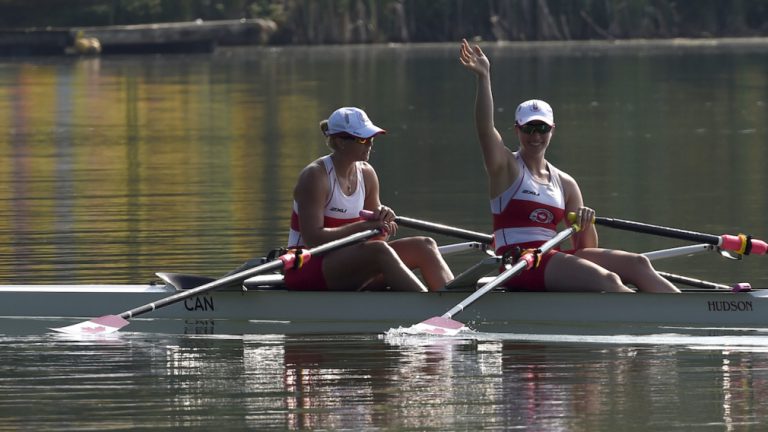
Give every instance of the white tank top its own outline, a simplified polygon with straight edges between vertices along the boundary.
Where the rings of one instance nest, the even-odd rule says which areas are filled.
[[[321,159],[328,176],[330,195],[325,205],[324,214],[324,227],[330,228],[342,226],[362,219],[359,214],[364,207],[366,195],[364,177],[362,172],[363,162],[356,162],[357,187],[350,196],[344,194],[339,184],[331,157],[327,155]],[[288,242],[288,248],[305,246],[300,229],[297,204],[294,199]]]

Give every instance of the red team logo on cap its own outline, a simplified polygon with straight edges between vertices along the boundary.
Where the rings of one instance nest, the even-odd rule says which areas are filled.
[[[529,219],[537,223],[543,224],[547,224],[551,223],[554,219],[554,215],[549,210],[543,209],[536,209],[530,214]]]

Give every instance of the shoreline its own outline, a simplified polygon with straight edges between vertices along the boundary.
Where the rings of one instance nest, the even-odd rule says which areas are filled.
[[[405,48],[414,50],[433,49],[443,49],[448,46],[452,47],[460,41],[392,43],[327,44],[270,44],[269,39],[277,30],[277,25],[270,20],[256,19],[240,20],[175,22],[117,26],[57,28],[0,29],[0,57],[52,55],[145,54],[160,53],[213,53],[220,49],[261,48],[273,50],[319,48],[330,49],[363,50],[375,47]],[[566,51],[581,54],[634,50],[645,53],[676,51],[691,49],[709,49],[715,52],[752,50],[761,51],[768,50],[768,37],[752,37],[637,39],[546,40],[538,41],[493,41],[471,40],[472,44],[478,44],[489,49],[512,49],[521,53],[556,52]],[[82,49],[83,42],[99,46],[95,49]]]
[[[747,38],[722,38],[700,39],[677,38],[665,39],[580,40],[558,41],[487,41],[470,42],[490,52],[501,50],[526,55],[547,54],[598,55],[605,53],[626,53],[649,54],[675,53],[691,51],[720,53],[725,52],[768,52],[768,37],[749,37]],[[234,55],[252,50],[268,51],[277,53],[281,51],[310,51],[321,50],[338,55],[348,55],[352,53],[367,53],[373,48],[383,52],[400,50],[417,52],[422,51],[442,51],[457,52],[459,41],[440,42],[392,43],[350,44],[294,45],[230,46],[218,48],[216,54]]]

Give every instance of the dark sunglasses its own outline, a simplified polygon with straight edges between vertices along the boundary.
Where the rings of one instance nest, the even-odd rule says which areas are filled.
[[[535,132],[542,134],[547,134],[554,128],[548,124],[542,123],[537,124],[530,124],[518,125],[517,127],[525,134],[531,135]]]
[[[358,143],[367,145],[372,143],[374,139],[374,136],[373,136],[366,138],[357,137],[350,134],[345,133],[342,133],[333,135],[334,136],[342,139],[349,140],[353,140]]]

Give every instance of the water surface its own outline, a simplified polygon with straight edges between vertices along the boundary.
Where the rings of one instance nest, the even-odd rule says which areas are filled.
[[[310,161],[327,152],[316,123],[340,105],[360,105],[389,133],[376,141],[372,158],[382,183],[382,199],[400,214],[489,232],[487,184],[473,128],[474,77],[458,65],[456,44],[444,45],[234,49],[204,55],[2,59],[0,69],[0,283],[139,283],[153,279],[156,270],[218,275],[285,242],[295,174]],[[766,414],[766,336],[753,330],[726,334],[668,329],[661,334],[635,336],[612,333],[586,338],[577,334],[483,334],[438,340],[397,335],[351,334],[334,336],[240,335],[172,335],[131,331],[106,339],[72,340],[40,330],[21,332],[0,320],[0,407],[0,430],[212,429],[439,430],[515,429],[556,431],[759,430]],[[493,63],[497,124],[511,147],[514,107],[525,98],[544,98],[554,106],[557,129],[548,155],[551,162],[578,178],[587,203],[600,214],[718,234],[746,232],[766,239],[766,129],[768,86],[764,47],[639,47],[510,44],[483,46]],[[747,281],[764,288],[768,281],[763,256],[730,262],[714,254],[657,262],[658,269],[721,282]],[[682,243],[601,228],[601,244],[642,252]],[[451,258],[458,269],[476,258]]]
[[[655,344],[634,343],[630,337],[607,339],[604,343],[521,340],[501,334],[470,339],[441,339],[407,336],[286,337],[278,335],[234,337],[167,336],[125,332],[112,339],[79,341],[58,337],[0,338],[3,355],[0,401],[0,429],[60,430],[153,429],[179,428],[241,430],[377,430],[444,430],[515,429],[559,431],[590,430],[758,430],[768,410],[764,400],[767,375],[759,365],[766,361],[766,346],[727,347],[701,346],[694,339],[661,337]]]

